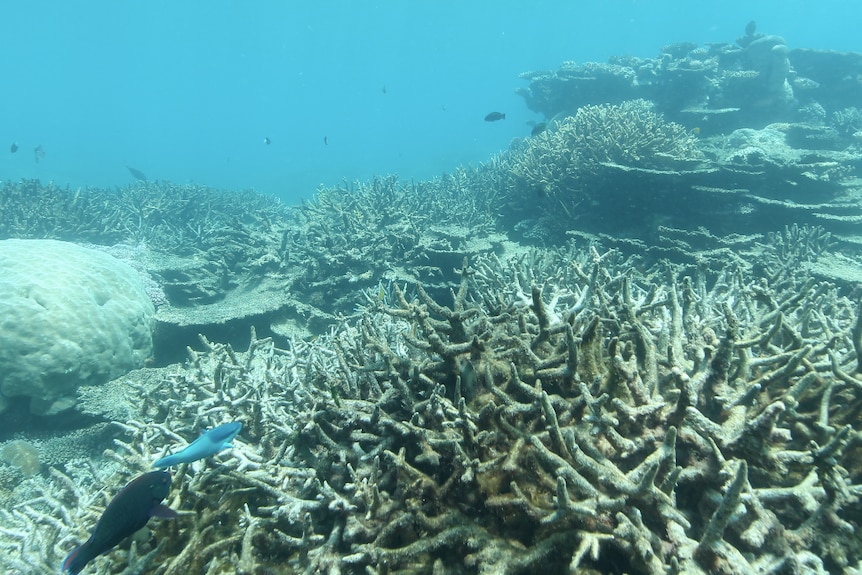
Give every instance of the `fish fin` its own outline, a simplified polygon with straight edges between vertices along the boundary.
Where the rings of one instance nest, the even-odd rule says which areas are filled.
[[[174,519],[178,517],[178,515],[176,511],[162,504],[157,504],[159,505],[155,505],[151,511],[151,516],[166,519]]]
[[[72,575],[77,575],[84,567],[87,564],[88,560],[81,561],[80,552],[84,546],[79,546],[71,551],[67,556],[63,562],[61,569],[63,573],[68,573]]]

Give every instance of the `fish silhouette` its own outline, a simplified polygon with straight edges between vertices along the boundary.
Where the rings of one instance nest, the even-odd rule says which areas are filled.
[[[92,559],[109,551],[127,537],[145,526],[150,517],[176,518],[176,512],[161,503],[168,494],[171,484],[171,474],[165,471],[151,471],[136,478],[119,491],[107,506],[99,519],[91,536],[84,544],[75,549],[67,556],[62,565],[62,572],[77,575]]]
[[[752,36],[755,34],[757,26],[755,21],[754,20],[750,21],[749,21],[745,28],[745,32],[746,36]]]
[[[536,136],[540,134],[546,130],[548,126],[547,122],[542,122],[535,124],[532,128],[531,132],[531,136]]]
[[[205,432],[197,439],[178,453],[161,458],[154,463],[154,467],[161,468],[173,466],[194,461],[208,457],[233,446],[230,443],[242,429],[242,424],[237,421],[220,425]]]
[[[147,182],[147,178],[145,174],[139,170],[136,169],[129,166],[126,166],[130,173],[138,180],[145,182]]]

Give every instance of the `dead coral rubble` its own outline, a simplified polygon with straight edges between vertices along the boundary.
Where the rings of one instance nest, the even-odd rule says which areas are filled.
[[[311,345],[294,339],[284,350],[254,335],[247,353],[205,340],[182,367],[149,383],[129,383],[137,415],[120,425],[124,437],[105,456],[131,470],[143,470],[167,449],[195,436],[198,429],[236,418],[247,424],[234,449],[211,461],[180,466],[168,504],[182,512],[178,521],[154,524],[155,561],[159,573],[261,573],[271,569],[307,573],[590,573],[837,573],[862,566],[857,523],[862,469],[858,464],[862,342],[860,309],[833,286],[792,272],[792,266],[820,241],[815,233],[787,233],[779,250],[764,253],[756,276],[745,266],[683,268],[666,264],[638,272],[637,261],[595,248],[532,252],[504,261],[488,256],[460,268],[461,282],[445,306],[418,287],[407,292],[394,286],[384,299],[369,295],[360,320],[346,322]],[[38,507],[31,501],[5,517],[18,531]],[[64,551],[77,541],[66,520],[56,524]],[[97,561],[107,564],[126,561],[121,550]],[[69,517],[81,515],[73,499]]]

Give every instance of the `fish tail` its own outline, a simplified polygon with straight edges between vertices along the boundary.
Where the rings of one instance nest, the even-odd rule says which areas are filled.
[[[89,557],[84,545],[82,545],[74,549],[65,559],[62,565],[62,572],[71,574],[72,575],[77,575],[86,565],[90,561],[91,557]]]

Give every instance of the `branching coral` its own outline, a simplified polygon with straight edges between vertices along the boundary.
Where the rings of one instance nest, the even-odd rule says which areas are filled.
[[[594,205],[602,203],[617,203],[621,195],[616,177],[620,168],[664,172],[690,169],[702,160],[703,156],[693,135],[680,125],[666,121],[652,110],[652,106],[644,100],[635,100],[616,105],[583,106],[574,115],[553,123],[551,127],[510,151],[507,158],[511,179],[506,200],[511,211],[524,217],[537,216],[534,205],[538,197],[538,204],[544,211],[544,225],[554,229],[569,230],[573,221],[580,218],[588,219],[595,210]],[[637,194],[636,189],[627,192]]]
[[[682,126],[666,121],[652,110],[652,106],[644,100],[635,100],[616,105],[583,106],[575,114],[559,121],[551,128],[530,139],[521,156],[512,158],[512,172],[526,185],[575,190],[588,176],[601,172],[601,164],[610,163],[652,169],[670,169],[702,158],[695,137]]]
[[[246,424],[232,451],[178,469],[168,504],[181,512],[178,521],[153,524],[153,538],[99,560],[113,565],[146,559],[163,573],[222,572],[259,573],[279,567],[283,572],[429,572],[510,573],[579,573],[591,569],[609,573],[835,573],[860,564],[859,541],[853,529],[862,470],[855,462],[860,445],[859,310],[831,285],[783,273],[778,249],[762,258],[769,278],[752,276],[749,268],[659,267],[638,272],[634,260],[594,249],[531,253],[503,261],[490,257],[460,266],[461,282],[446,306],[418,287],[410,297],[394,285],[389,302],[370,296],[359,320],[345,322],[312,345],[294,340],[284,349],[254,335],[245,353],[204,339],[185,365],[129,385],[128,394],[137,400],[106,458],[132,473],[193,438],[199,429],[236,418]],[[28,544],[42,547],[35,564],[49,565],[81,539],[99,511],[76,478],[54,475],[53,486],[43,491],[66,507],[51,550],[32,538]],[[10,543],[26,528],[31,501],[5,515]],[[815,248],[815,237],[789,231],[782,249],[800,255]],[[50,507],[32,527],[42,534],[59,508]]]
[[[451,271],[466,253],[490,250],[502,241],[502,236],[494,234],[498,196],[505,173],[496,161],[473,168],[460,168],[454,172],[425,182],[401,183],[396,176],[377,177],[370,181],[319,190],[315,198],[298,209],[295,214],[296,224],[286,231],[282,245],[282,258],[293,277],[293,291],[303,294],[305,302],[328,312],[351,313],[355,305],[353,295],[357,290],[370,288],[382,281],[421,281],[431,290],[444,285],[451,277]]]
[[[855,320],[849,303],[810,282],[788,288],[777,305],[753,292],[748,297],[739,274],[717,275],[709,289],[703,275],[663,289],[657,284],[636,289],[626,275],[606,282],[607,271],[582,275],[581,295],[593,292],[596,302],[585,311],[572,294],[545,300],[537,287],[529,297],[517,286],[511,307],[490,315],[470,313],[463,287],[451,308],[442,308],[425,297],[385,312],[411,323],[418,337],[404,337],[427,360],[413,363],[413,373],[399,372],[397,358],[383,359],[391,370],[377,380],[403,379],[410,389],[425,388],[410,420],[412,439],[391,460],[420,495],[423,526],[437,509],[459,505],[472,525],[481,524],[506,541],[517,541],[536,552],[535,560],[549,566],[543,544],[567,535],[572,556],[557,549],[556,559],[574,571],[591,548],[595,566],[662,574],[670,564],[675,572],[742,572],[780,564],[794,571],[834,569],[850,560],[842,550],[853,543],[842,527],[830,528],[816,518],[826,505],[840,526],[853,511],[848,502],[831,504],[824,485],[843,484],[848,495],[858,489],[835,477],[812,484],[810,475],[817,467],[805,440],[842,451],[847,431],[818,433],[818,420],[831,410],[820,379],[832,379],[825,352],[834,345],[847,363],[854,357],[849,327]],[[789,327],[825,303],[829,300],[844,324],[843,335],[815,345]],[[806,519],[832,535],[806,539],[797,529],[812,532],[781,499],[792,492],[808,498]],[[492,540],[482,542],[516,572],[527,569],[526,556]],[[462,392],[463,361],[472,364],[481,391],[468,403]],[[594,313],[609,332],[608,351],[589,349],[595,337]],[[492,273],[463,271],[465,277],[523,277],[517,267]],[[821,416],[813,417],[794,408],[812,397],[820,398]],[[811,334],[835,333],[822,316],[806,327]],[[775,328],[775,308],[792,311],[795,319]],[[579,365],[579,357],[598,354],[600,360],[587,373]],[[407,548],[434,558],[440,552],[407,541]],[[842,392],[856,395],[859,382],[851,377]],[[628,567],[613,566],[614,548],[625,557]],[[808,430],[806,440],[793,439],[791,432]],[[372,345],[386,356],[387,346]],[[458,546],[440,541],[450,552]],[[779,534],[790,533],[791,545]]]
[[[157,250],[198,253],[213,249],[217,243],[223,246],[227,237],[247,248],[254,244],[253,236],[286,212],[286,208],[271,198],[253,192],[233,193],[195,185],[175,185],[168,182],[140,183],[115,190],[91,188],[74,190],[41,184],[37,181],[24,181],[19,183],[6,182],[0,191],[0,206],[6,216],[0,226],[0,237],[64,239],[110,245],[121,242],[134,243],[142,242]]]

